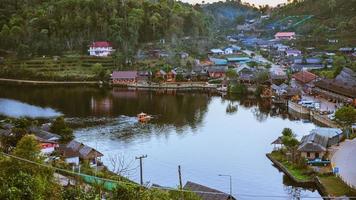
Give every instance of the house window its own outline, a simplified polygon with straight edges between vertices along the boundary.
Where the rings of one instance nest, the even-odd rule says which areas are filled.
[[[315,153],[315,158],[319,158],[319,153]]]
[[[310,155],[310,152],[307,152],[307,156],[309,159]]]

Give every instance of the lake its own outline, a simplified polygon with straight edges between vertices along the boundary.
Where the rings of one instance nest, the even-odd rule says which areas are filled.
[[[181,164],[183,184],[189,180],[229,193],[229,179],[218,174],[232,175],[233,193],[238,199],[256,199],[264,195],[264,199],[297,199],[301,196],[306,197],[320,197],[319,193],[312,189],[305,189],[293,186],[290,180],[275,168],[265,155],[273,149],[271,142],[279,136],[283,128],[290,127],[300,138],[316,126],[312,123],[306,123],[289,115],[287,109],[272,105],[269,100],[257,100],[252,97],[222,97],[211,94],[201,93],[131,91],[118,88],[70,87],[38,86],[2,86],[0,88],[0,115],[17,117],[22,116],[48,118],[63,114],[67,119],[86,120],[108,119],[108,123],[87,127],[75,129],[75,135],[77,140],[97,149],[105,155],[102,160],[108,167],[113,168],[113,161],[124,161],[129,168],[124,174],[134,181],[139,182],[138,160],[134,160],[136,156],[147,155],[143,162],[143,169],[144,181],[165,186],[175,187],[179,184],[177,166]],[[137,123],[136,115],[141,112],[145,112],[154,116],[153,120],[146,124]]]

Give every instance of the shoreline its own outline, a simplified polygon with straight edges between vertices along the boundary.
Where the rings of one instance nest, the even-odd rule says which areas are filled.
[[[332,199],[332,198],[327,192],[324,185],[323,185],[317,176],[312,179],[308,181],[304,181],[296,179],[288,170],[284,165],[272,157],[270,153],[267,153],[266,156],[275,166],[277,169],[281,171],[292,180],[303,187],[315,187],[321,195],[322,196],[326,196],[329,198],[322,198],[325,199]]]

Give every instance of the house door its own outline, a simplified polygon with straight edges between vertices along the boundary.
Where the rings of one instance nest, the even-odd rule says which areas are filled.
[[[315,154],[315,158],[319,158],[319,153],[316,152]]]

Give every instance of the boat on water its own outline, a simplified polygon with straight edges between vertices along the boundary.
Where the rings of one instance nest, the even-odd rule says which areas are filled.
[[[141,122],[146,122],[152,119],[153,117],[152,116],[142,112],[141,113],[137,115],[138,121]]]

